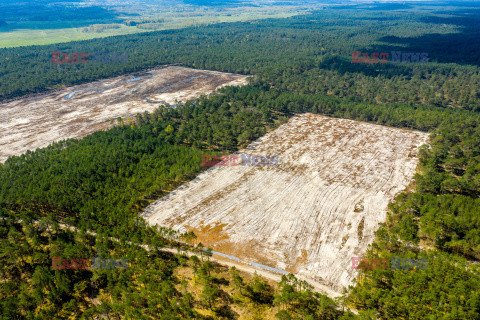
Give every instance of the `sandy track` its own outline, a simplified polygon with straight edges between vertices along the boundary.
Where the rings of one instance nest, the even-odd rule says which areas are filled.
[[[225,266],[231,267],[235,267],[241,271],[253,274],[256,273],[263,277],[277,282],[281,282],[282,274],[273,272],[244,263],[225,258],[214,253],[212,256],[205,258]],[[332,290],[327,286],[315,282],[309,281],[309,284],[313,286],[313,290],[334,298],[341,296],[341,294]],[[173,254],[184,254],[190,257],[194,255],[201,257],[203,256],[198,251],[184,250],[180,250],[177,248],[172,248],[164,247],[160,248],[156,247],[158,249],[165,252],[169,252]],[[59,227],[63,229],[67,229],[74,232],[78,232],[78,228],[60,222]],[[152,247],[148,245],[135,243],[127,240],[128,244],[139,246],[148,251],[152,251]],[[118,238],[109,237],[110,241],[120,242]],[[97,232],[86,231],[87,234],[97,236]],[[38,224],[38,220],[33,223]],[[303,280],[300,276],[300,280]]]
[[[351,268],[351,258],[363,254],[373,239],[379,223],[385,221],[387,205],[396,194],[406,188],[414,174],[418,160],[416,156],[418,147],[427,142],[428,136],[424,133],[380,126],[367,123],[308,114],[293,118],[286,124],[258,140],[242,152],[255,155],[279,155],[279,166],[235,166],[213,167],[165,197],[151,204],[142,214],[150,224],[157,224],[174,228],[181,231],[194,230],[202,243],[211,247],[216,251],[292,272],[303,278],[326,284],[338,292],[352,283],[357,272]]]
[[[67,88],[50,93],[22,98],[6,103],[0,104],[0,162],[4,162],[9,156],[18,155],[27,151],[47,146],[53,142],[71,138],[81,138],[93,132],[109,128],[111,120],[121,117],[132,117],[139,112],[152,111],[161,104],[175,105],[177,101],[184,102],[204,94],[208,94],[223,86],[230,85],[241,85],[246,83],[246,76],[210,71],[198,70],[174,66],[157,68],[144,72],[126,75]]]

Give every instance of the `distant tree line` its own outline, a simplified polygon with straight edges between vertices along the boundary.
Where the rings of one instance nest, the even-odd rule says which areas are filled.
[[[480,39],[480,15],[476,12],[460,21],[465,26],[464,33],[443,35],[440,39],[434,34],[438,31],[436,26],[443,21],[426,22],[426,14],[415,11],[403,13],[391,11],[391,20],[377,19],[377,12],[361,11],[330,10],[286,19],[273,19],[250,22],[224,23],[214,25],[130,35],[51,45],[0,49],[0,55],[5,58],[0,60],[0,99],[13,98],[29,93],[43,91],[55,88],[59,85],[73,85],[98,79],[146,69],[157,65],[174,63],[196,68],[257,75],[266,81],[289,91],[304,93],[319,93],[341,97],[351,97],[371,103],[405,102],[415,105],[428,105],[447,108],[460,108],[479,111],[480,79],[478,68],[480,64],[480,49],[471,45]],[[127,54],[130,60],[128,65],[118,64],[70,66],[57,66],[50,63],[49,55],[51,51],[74,52],[105,51],[107,47],[110,53]],[[390,63],[381,65],[351,64],[351,51],[374,52],[389,52],[399,50],[400,35],[409,46],[403,51],[428,53],[430,62],[423,64]],[[458,20],[458,14],[452,11],[451,16]],[[400,26],[395,20],[403,20]],[[422,41],[415,40],[422,35]]]

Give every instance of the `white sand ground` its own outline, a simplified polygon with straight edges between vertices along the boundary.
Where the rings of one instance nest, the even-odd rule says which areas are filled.
[[[216,251],[238,257],[243,261],[253,261],[298,274],[302,278],[325,284],[338,292],[352,283],[357,273],[352,268],[351,258],[362,255],[372,241],[379,223],[385,221],[387,205],[395,195],[406,188],[414,175],[418,160],[416,156],[419,146],[428,142],[428,136],[424,133],[387,127],[361,122],[309,114],[292,117],[289,122],[266,135],[241,152],[254,155],[279,156],[279,166],[215,166],[201,174],[194,180],[182,186],[165,197],[151,204],[142,214],[150,224],[166,226],[182,231],[194,230],[202,243]]]
[[[173,66],[152,69],[146,72],[125,75],[67,88],[50,93],[21,98],[7,103],[0,103],[0,163],[4,162],[10,156],[22,154],[29,150],[45,147],[53,142],[71,138],[81,138],[96,131],[107,129],[111,126],[110,121],[119,117],[132,117],[139,112],[152,111],[161,104],[166,103],[172,105],[210,93],[221,87],[228,85],[239,85],[246,84],[246,76],[210,71],[198,70]]]

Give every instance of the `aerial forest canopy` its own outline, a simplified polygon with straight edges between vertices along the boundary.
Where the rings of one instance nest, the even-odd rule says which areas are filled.
[[[344,97],[354,97],[370,103],[404,102],[442,107],[456,107],[476,111],[480,80],[477,67],[480,63],[480,48],[469,45],[478,42],[480,35],[480,11],[455,11],[438,14],[413,9],[389,12],[378,10],[330,9],[307,15],[283,19],[274,19],[240,23],[225,23],[209,26],[157,32],[43,46],[0,49],[0,70],[4,80],[0,84],[0,99],[56,88],[60,85],[71,85],[129,72],[141,70],[161,64],[179,64],[196,68],[257,75],[263,79],[286,90],[304,93],[319,93]],[[371,53],[376,52],[424,52],[428,54],[429,63],[352,64],[352,51]],[[128,57],[128,63],[97,64],[93,63],[52,64],[52,50],[67,53],[112,53],[123,54]]]
[[[249,86],[223,88],[218,93],[189,102],[178,108],[159,107],[155,112],[139,114],[131,126],[120,121],[111,129],[90,135],[83,139],[57,142],[48,147],[10,158],[0,167],[1,261],[0,308],[4,319],[67,318],[81,311],[86,319],[105,314],[115,318],[151,318],[163,314],[162,319],[238,318],[239,314],[253,317],[268,313],[278,319],[380,319],[480,319],[480,130],[480,46],[471,45],[480,41],[480,10],[442,10],[432,5],[408,5],[392,11],[379,4],[368,9],[345,6],[286,19],[272,19],[114,37],[53,45],[0,49],[0,97],[6,100],[34,93],[169,64],[252,75]],[[429,260],[428,268],[421,270],[361,270],[357,283],[340,302],[315,293],[292,278],[285,278],[276,287],[257,277],[243,279],[236,271],[224,272],[220,266],[179,254],[168,254],[159,249],[165,246],[183,247],[177,235],[145,225],[138,215],[148,204],[193,178],[205,168],[200,166],[202,153],[227,154],[244,147],[296,114],[306,112],[364,121],[395,127],[425,131],[431,134],[430,143],[420,150],[420,164],[411,189],[401,193],[389,207],[387,221],[379,229],[376,240],[365,256],[372,259],[398,256]],[[67,251],[69,258],[105,253],[104,258],[128,257],[130,268],[113,273],[102,270],[51,270],[51,259]],[[127,53],[128,63],[96,64],[53,64],[51,51]],[[353,51],[372,53],[399,51],[428,53],[429,63],[351,63]],[[360,310],[360,316],[343,311],[341,304]],[[182,281],[183,274],[194,275],[195,281],[192,285]],[[63,229],[58,222],[77,227],[75,231]],[[142,249],[139,244],[149,245],[151,250]]]

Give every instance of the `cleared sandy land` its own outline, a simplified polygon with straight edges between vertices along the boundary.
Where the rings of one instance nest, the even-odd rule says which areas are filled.
[[[418,147],[427,142],[428,136],[424,133],[380,126],[367,123],[308,114],[293,117],[288,122],[255,142],[240,153],[267,156],[278,155],[278,166],[215,166],[201,174],[195,179],[153,203],[142,214],[149,223],[171,227],[180,231],[194,230],[202,243],[211,247],[216,251],[240,258],[242,262],[252,261],[298,274],[303,278],[327,285],[338,292],[350,284],[356,275],[356,270],[352,269],[351,257],[361,256],[372,241],[379,223],[385,221],[387,205],[394,195],[406,188],[414,174],[418,160],[416,156]]]
[[[0,104],[0,162],[4,162],[9,156],[21,154],[29,150],[48,146],[52,142],[70,138],[81,138],[93,132],[106,129],[111,126],[110,121],[119,117],[132,117],[139,112],[152,111],[161,104],[175,105],[179,102],[183,102],[214,91],[220,87],[228,85],[241,85],[246,84],[246,77],[241,75],[192,69],[174,66],[151,69],[150,71],[126,75],[62,89],[51,93],[32,96],[5,103]]]

